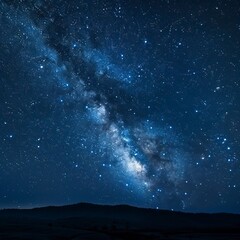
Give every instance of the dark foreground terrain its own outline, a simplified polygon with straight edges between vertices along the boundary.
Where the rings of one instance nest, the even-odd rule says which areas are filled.
[[[81,203],[74,205],[59,207],[49,207],[26,210],[4,210],[0,211],[0,240],[13,239],[17,240],[22,239],[53,239],[60,240],[95,239],[99,240],[104,239],[172,239],[205,239],[224,239],[229,240],[240,239],[240,215],[226,214],[193,214],[146,209],[137,208],[123,205],[115,206],[105,206]]]

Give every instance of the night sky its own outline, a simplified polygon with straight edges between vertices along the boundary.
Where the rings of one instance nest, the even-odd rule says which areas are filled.
[[[201,1],[167,0],[33,0],[0,0],[0,208],[11,207],[25,208],[38,206],[70,204],[80,202],[88,202],[104,204],[127,204],[143,207],[196,212],[231,212],[240,213],[240,21],[240,4],[238,0]]]

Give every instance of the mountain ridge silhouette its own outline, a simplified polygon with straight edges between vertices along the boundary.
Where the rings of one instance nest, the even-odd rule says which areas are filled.
[[[0,210],[0,239],[19,239],[23,239],[23,234],[30,237],[25,239],[40,239],[38,234],[45,233],[43,239],[167,239],[163,236],[167,236],[171,239],[180,239],[176,237],[179,237],[183,240],[185,236],[198,237],[199,240],[203,236],[208,239],[212,236],[216,237],[220,235],[226,238],[233,239],[240,239],[240,215],[228,213],[188,213],[154,209],[141,208],[123,204],[119,205],[103,205],[84,202],[70,205],[40,207],[29,209],[6,209]],[[76,234],[77,238],[71,238],[72,234]],[[35,234],[35,238],[31,238],[31,234]],[[92,237],[84,237],[86,234]],[[4,238],[3,235],[8,237]]]

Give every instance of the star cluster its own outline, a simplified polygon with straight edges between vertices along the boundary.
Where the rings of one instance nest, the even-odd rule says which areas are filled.
[[[239,167],[240,141],[240,93],[239,89],[240,63],[240,4],[237,0],[223,1],[198,1],[194,2],[169,0],[132,1],[128,0],[119,1],[97,0],[92,1],[60,0],[14,1],[0,0],[0,81],[1,85],[0,104],[0,207],[28,207],[55,204],[68,204],[83,201],[108,204],[126,203],[138,206],[185,211],[212,211],[240,212],[240,171]]]

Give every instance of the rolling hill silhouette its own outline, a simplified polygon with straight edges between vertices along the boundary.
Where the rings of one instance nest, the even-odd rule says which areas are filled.
[[[78,203],[80,204],[56,207],[48,207],[20,210],[22,209],[9,209],[0,211],[0,239],[70,239],[74,240],[81,239],[240,239],[240,215],[219,213],[217,214],[198,214],[139,208],[126,205],[109,206],[107,205],[98,205],[86,203]]]

